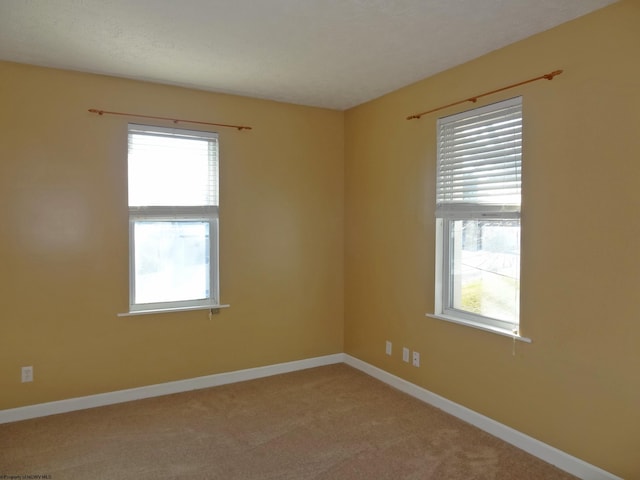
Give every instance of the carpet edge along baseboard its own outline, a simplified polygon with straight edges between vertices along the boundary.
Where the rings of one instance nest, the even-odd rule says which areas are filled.
[[[126,402],[218,386],[339,363],[344,363],[399,390],[466,422],[517,447],[538,458],[582,479],[589,480],[624,480],[619,477],[551,446],[427,390],[348,354],[341,353],[283,363],[181,380],[147,386],[8,409],[0,411],[0,424],[8,423]]]

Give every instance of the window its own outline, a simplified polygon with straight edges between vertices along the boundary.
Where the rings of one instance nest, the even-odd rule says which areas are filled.
[[[128,131],[128,179],[130,283],[130,312],[204,308],[216,307],[219,303],[218,270],[218,149],[217,134],[213,133],[130,124]]]
[[[473,326],[518,335],[519,317],[520,261],[521,153],[522,149],[522,101],[520,97],[439,119],[437,124],[438,144],[436,204],[436,316]]]

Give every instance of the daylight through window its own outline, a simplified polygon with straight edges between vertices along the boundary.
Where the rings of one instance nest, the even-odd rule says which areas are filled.
[[[130,124],[128,134],[128,194],[130,237],[130,311],[165,310],[215,306],[218,302],[218,141],[215,133],[156,127]]]
[[[520,274],[520,224],[522,133],[522,103],[520,97],[439,119],[437,127],[438,133],[437,202],[436,207],[437,229],[436,314],[456,321],[517,334],[519,323]]]

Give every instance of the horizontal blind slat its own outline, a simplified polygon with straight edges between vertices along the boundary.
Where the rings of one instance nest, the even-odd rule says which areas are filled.
[[[129,206],[197,206],[218,205],[218,153],[217,134],[210,132],[204,132],[129,124]]]
[[[516,145],[520,144],[522,135],[521,129],[500,132],[500,135],[495,135],[489,136],[485,135],[472,138],[467,138],[454,141],[447,138],[443,139],[439,146],[443,149],[444,152],[455,150],[468,151],[476,149],[480,149],[488,145],[499,144],[503,145],[516,144]]]
[[[483,204],[520,202],[522,139],[522,126],[521,99],[511,99],[506,107],[496,104],[438,120],[438,128],[440,139],[438,146],[437,204],[468,202]]]

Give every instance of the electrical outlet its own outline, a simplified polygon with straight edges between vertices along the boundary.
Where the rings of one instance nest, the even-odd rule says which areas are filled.
[[[21,379],[22,383],[31,382],[33,381],[34,376],[33,367],[31,366],[23,366],[21,370]]]
[[[392,342],[388,341],[386,341],[386,355],[392,356]]]
[[[414,367],[419,367],[420,365],[420,353],[415,351],[414,350],[413,355],[412,363]]]
[[[408,348],[404,347],[403,348],[403,353],[402,357],[403,361],[408,363],[409,361],[409,353],[410,353]]]

